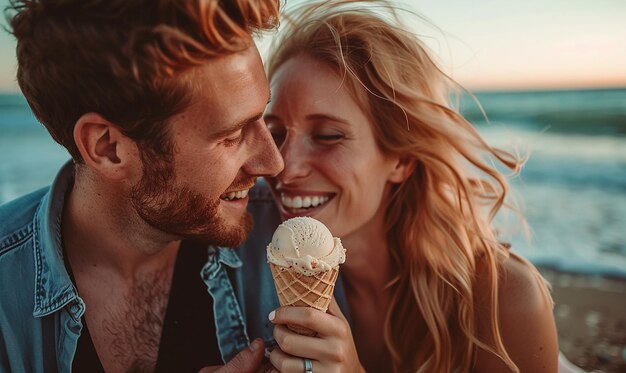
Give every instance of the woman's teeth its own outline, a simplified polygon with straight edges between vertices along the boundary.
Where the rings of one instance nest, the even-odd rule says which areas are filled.
[[[221,196],[221,199],[227,200],[231,200],[240,199],[247,197],[249,190],[243,190],[239,191],[235,191],[227,193]]]
[[[298,196],[292,197],[281,195],[281,202],[285,207],[298,209],[301,208],[308,208],[320,206],[326,203],[330,198],[327,196]]]

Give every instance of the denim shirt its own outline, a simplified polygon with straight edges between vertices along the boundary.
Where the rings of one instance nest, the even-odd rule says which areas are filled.
[[[234,284],[241,307],[245,313],[247,333],[251,339],[261,338],[267,342],[273,340],[273,325],[268,318],[268,314],[273,310],[280,307],[270,268],[266,256],[266,247],[271,241],[272,236],[276,228],[281,222],[280,216],[266,183],[263,179],[259,179],[256,186],[250,190],[248,210],[253,216],[254,226],[246,242],[235,250],[243,265],[234,271]],[[350,321],[342,278],[340,272],[334,291],[334,296],[346,318]]]
[[[86,308],[70,278],[64,264],[61,233],[61,223],[65,197],[73,182],[73,165],[69,162],[61,169],[51,187],[39,190],[0,206],[0,372],[70,372],[79,337],[83,326],[81,320]],[[242,264],[232,249],[208,247],[210,255],[200,274],[213,300],[218,343],[223,360],[228,361],[240,350],[249,344],[244,318],[228,276],[228,271],[237,270]]]

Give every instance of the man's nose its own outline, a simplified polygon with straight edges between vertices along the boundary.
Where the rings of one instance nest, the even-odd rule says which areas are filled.
[[[280,173],[284,166],[283,159],[267,127],[263,121],[260,121],[254,125],[256,126],[256,135],[253,140],[254,153],[246,165],[246,172],[251,175],[273,177]]]

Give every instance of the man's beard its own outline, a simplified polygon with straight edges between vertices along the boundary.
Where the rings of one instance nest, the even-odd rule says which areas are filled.
[[[176,186],[173,166],[167,156],[148,152],[142,155],[144,169],[142,178],[138,184],[133,187],[131,194],[131,200],[134,207],[141,218],[151,226],[159,230],[179,237],[218,246],[237,247],[245,241],[252,227],[252,219],[249,213],[244,213],[239,222],[230,226],[218,214],[219,198],[211,200],[197,192],[192,191],[188,186]]]

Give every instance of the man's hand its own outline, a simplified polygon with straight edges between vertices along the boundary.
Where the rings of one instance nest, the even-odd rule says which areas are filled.
[[[248,348],[242,351],[226,364],[222,366],[215,366],[202,368],[198,373],[252,373],[257,372],[257,370],[260,366],[263,360],[264,354],[264,342],[260,339],[255,339]]]

